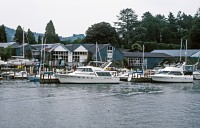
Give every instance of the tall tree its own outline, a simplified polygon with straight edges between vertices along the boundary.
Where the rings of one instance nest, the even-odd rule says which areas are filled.
[[[5,26],[3,25],[1,25],[0,28],[0,42],[7,42],[7,35],[5,30]]]
[[[20,25],[19,25],[16,30],[16,32],[14,36],[14,41],[15,41],[20,44],[24,43],[22,42],[25,41],[23,42],[28,42],[26,37],[27,37],[25,32],[22,31],[24,31]],[[24,34],[24,35],[23,36],[23,34]],[[24,38],[23,39],[23,37],[24,37]]]
[[[191,48],[198,49],[196,48],[200,48],[200,17],[198,18],[196,18],[195,22],[191,30],[190,34],[191,44],[192,42],[191,47]]]
[[[29,44],[36,44],[35,36],[34,36],[33,32],[29,29],[28,28],[27,36]]]
[[[119,44],[118,45],[119,41],[119,38],[117,33],[114,27],[113,27],[108,23],[104,22],[100,22],[100,23],[95,24],[88,28],[88,30],[86,32],[85,42],[91,42],[95,43],[97,41],[99,43],[103,43],[101,44],[108,43],[109,43],[113,45],[118,46]]]
[[[177,21],[173,14],[170,12],[168,16],[169,27],[168,25],[170,31],[170,35],[171,39],[170,37],[170,43],[176,43],[174,44],[180,43],[178,39],[178,28]]]
[[[51,22],[47,23],[46,29],[44,30],[46,30],[45,35],[45,42],[48,43],[56,43],[60,42],[60,38],[59,38],[58,34],[56,34],[54,26],[52,20],[49,21]]]
[[[39,35],[37,41],[38,44],[41,44],[42,42],[42,37],[43,36]]]
[[[138,17],[135,13],[131,8],[127,8],[125,9],[124,9],[120,11],[120,15],[118,17],[117,15],[118,21],[119,22],[114,22],[117,27],[117,29],[116,27],[118,33],[122,39],[125,44],[126,47],[129,47],[130,43],[132,42],[134,30],[137,26],[138,20],[137,22],[137,17]]]

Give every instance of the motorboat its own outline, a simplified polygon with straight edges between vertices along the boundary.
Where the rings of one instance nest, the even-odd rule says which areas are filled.
[[[113,76],[113,71],[109,71],[105,69],[112,63],[110,62],[106,62],[108,63],[105,63],[100,66],[93,66],[89,65],[85,66],[77,67],[76,70],[70,73],[66,74],[56,74],[57,78],[59,79],[60,83],[66,83],[89,84],[108,84],[121,83],[120,78],[114,75]]]
[[[200,80],[200,70],[196,70],[193,72],[193,76],[195,80]]]
[[[15,66],[22,65],[33,65],[36,63],[28,59],[12,59],[14,60],[10,60],[6,63],[9,65],[17,65]]]
[[[27,75],[28,75],[27,71],[19,71],[21,72],[16,72],[14,75],[14,79],[27,79]]]
[[[6,65],[8,63],[2,60],[0,60],[0,65]]]
[[[156,74],[152,75],[151,74],[152,81],[156,82],[160,82],[175,83],[189,83],[193,82],[193,65],[186,65],[186,64],[184,61],[183,63],[175,66],[164,67],[166,68],[159,70],[161,71]]]

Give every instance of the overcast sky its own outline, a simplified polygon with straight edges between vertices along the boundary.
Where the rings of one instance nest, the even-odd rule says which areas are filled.
[[[113,22],[118,21],[116,16],[120,14],[120,10],[127,8],[131,8],[138,15],[138,19],[141,19],[142,14],[148,11],[154,15],[158,14],[162,14],[167,17],[170,11],[176,16],[179,10],[189,15],[194,15],[200,7],[200,0],[0,0],[1,5],[0,10],[0,25],[4,24],[6,26],[11,28],[16,29],[19,24],[27,31],[28,27],[34,32],[45,33],[45,28],[48,22],[52,20],[56,30],[56,33],[60,36],[72,36],[72,34],[85,34],[85,31],[92,25],[103,21],[109,23],[113,26]]]

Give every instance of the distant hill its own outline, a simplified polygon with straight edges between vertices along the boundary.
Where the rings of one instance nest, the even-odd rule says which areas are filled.
[[[73,41],[78,39],[82,39],[86,37],[85,36],[84,34],[73,34],[73,36],[67,37],[61,37],[61,41],[69,41],[67,40]]]
[[[8,42],[12,42],[13,41],[16,30],[5,26],[5,28],[7,35],[7,40]],[[83,34],[73,34],[73,36],[67,37],[60,37],[61,42],[62,41],[66,41],[69,40],[73,41],[77,39],[82,39],[86,36]],[[33,32],[36,40],[37,41],[39,35],[44,35],[41,33]]]

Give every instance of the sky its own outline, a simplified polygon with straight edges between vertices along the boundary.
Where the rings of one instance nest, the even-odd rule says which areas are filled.
[[[29,28],[33,32],[44,33],[47,23],[52,19],[57,34],[60,36],[67,37],[71,36],[74,34],[85,34],[86,30],[93,25],[97,23],[104,22],[110,23],[114,27],[113,21],[114,22],[118,21],[117,17],[122,9],[130,8],[135,11],[138,16],[138,20],[140,20],[143,14],[148,11],[153,15],[161,14],[167,17],[170,11],[176,16],[179,11],[184,12],[185,14],[194,16],[200,6],[200,0],[0,0],[1,5],[0,10],[0,25],[4,24],[6,26],[11,28],[16,29],[19,24],[26,32]]]

